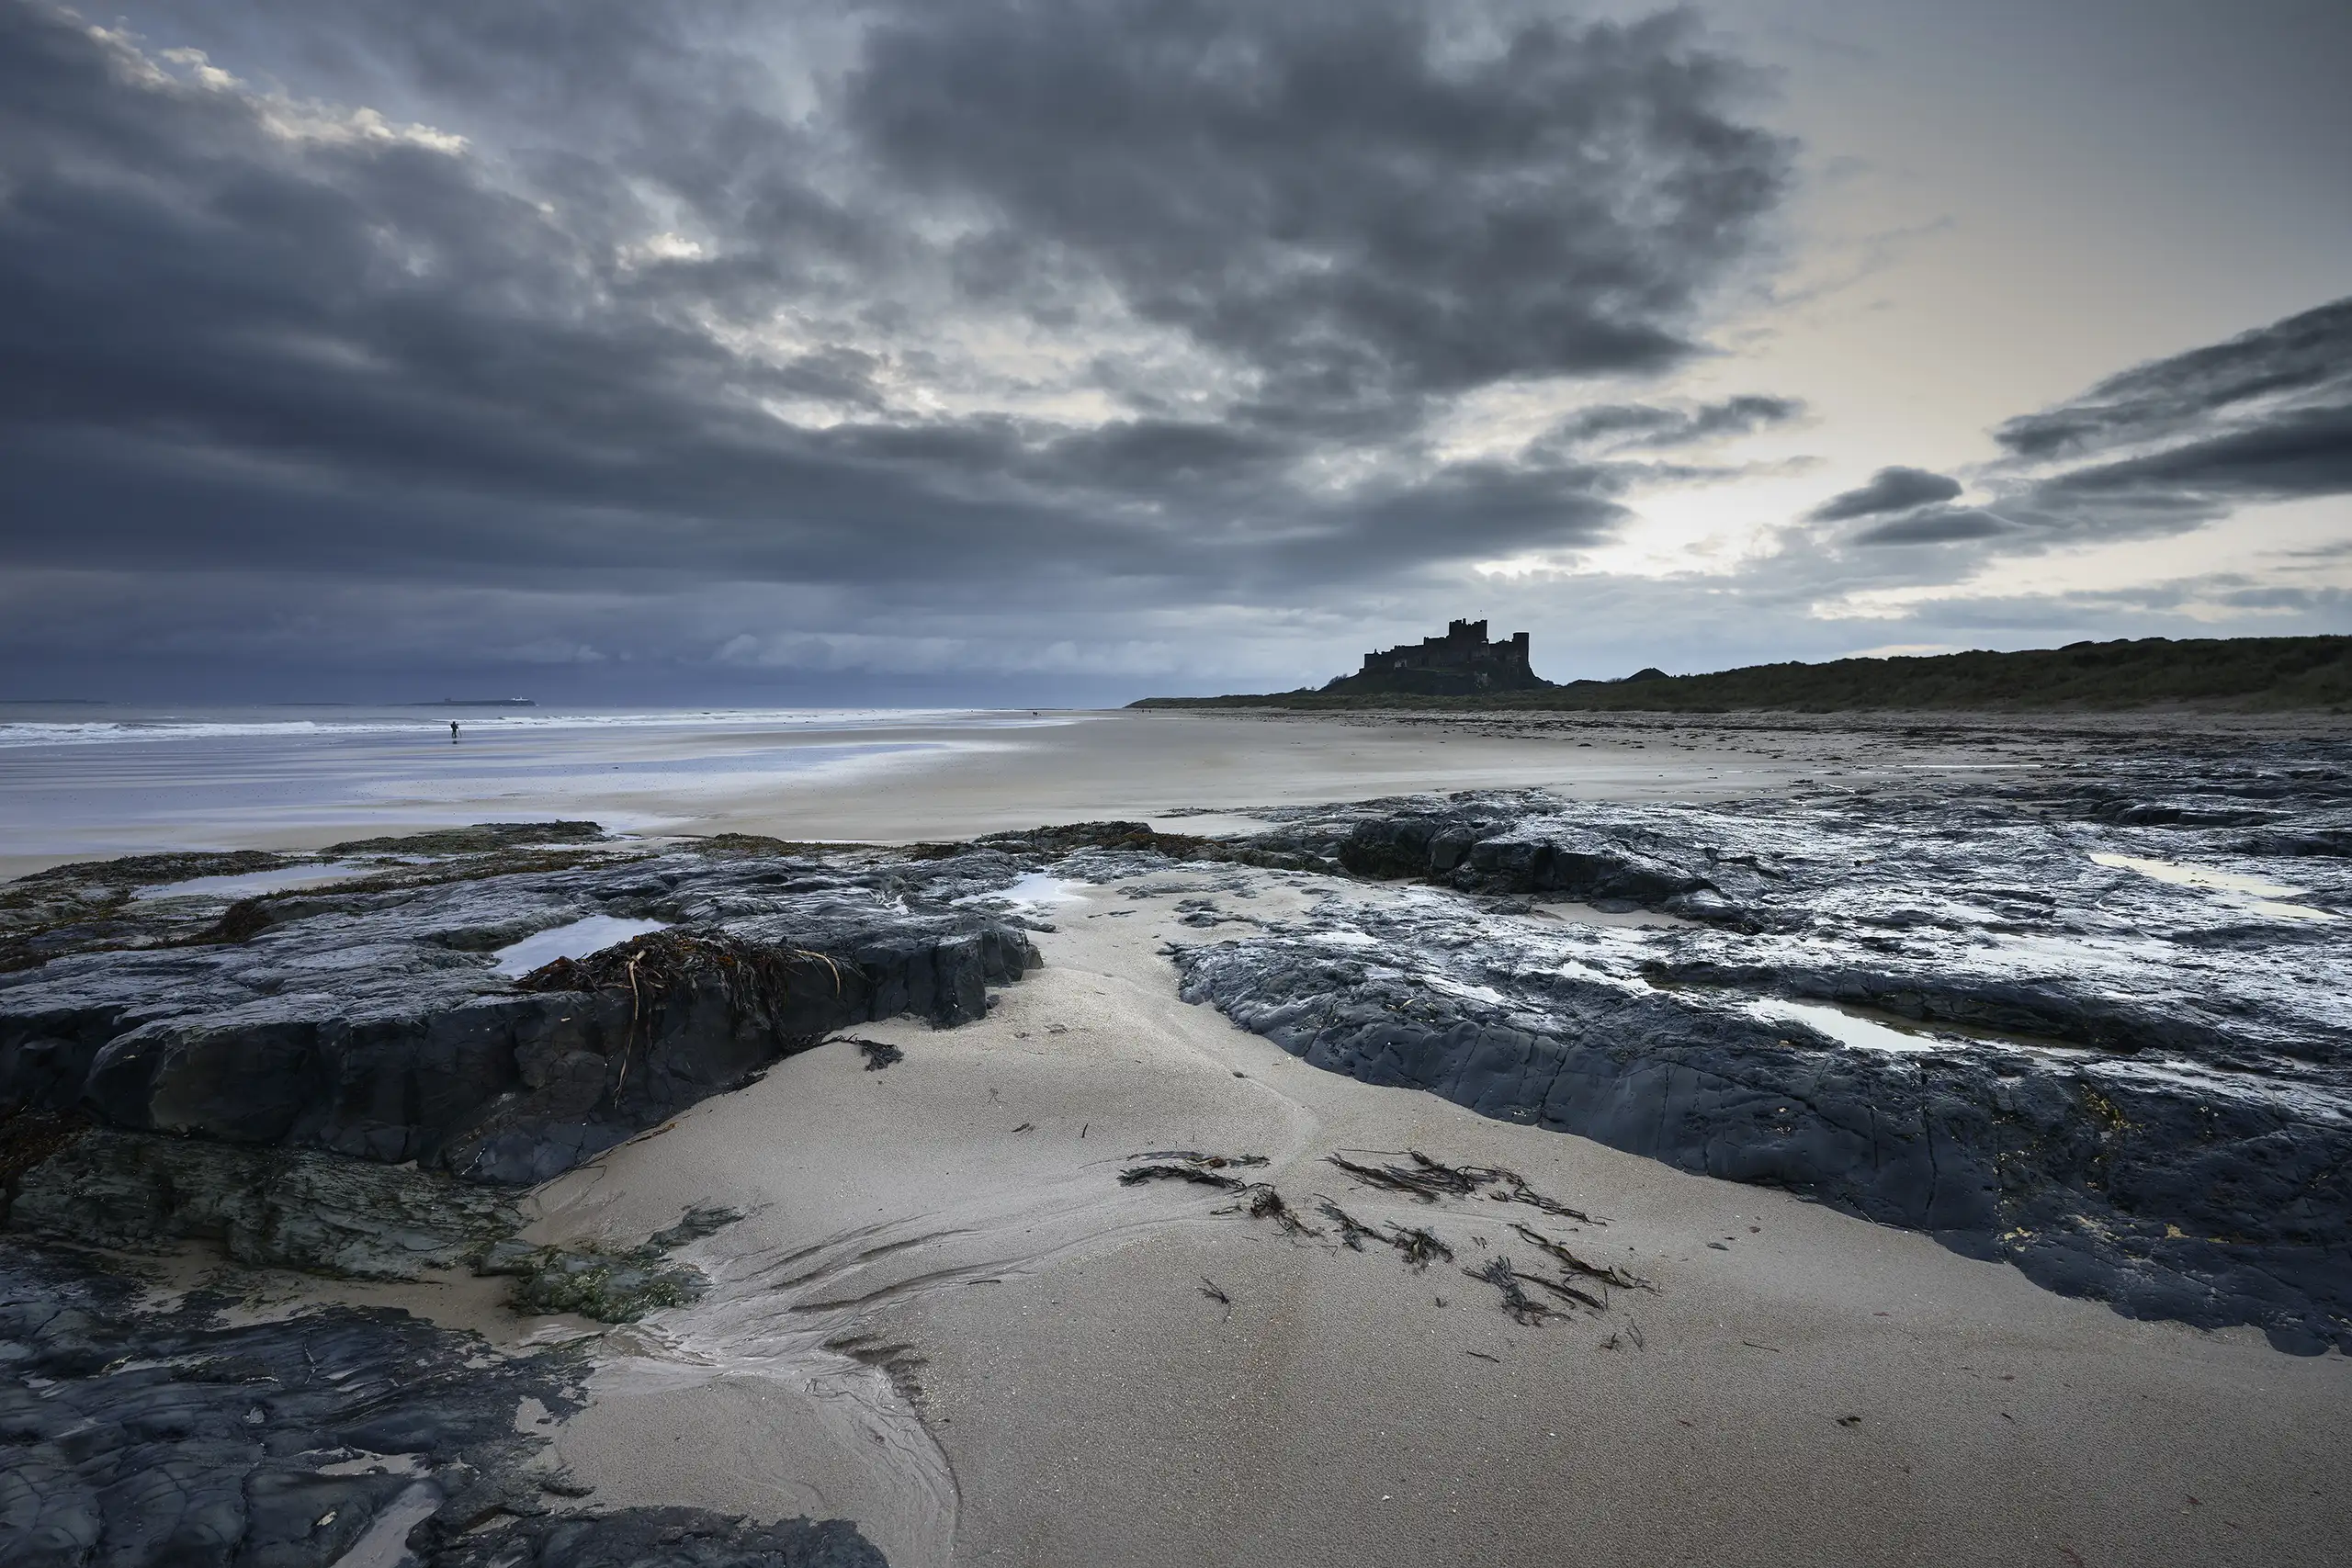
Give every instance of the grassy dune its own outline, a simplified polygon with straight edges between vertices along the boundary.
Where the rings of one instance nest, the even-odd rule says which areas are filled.
[[[2076,644],[2055,649],[1767,664],[1709,673],[1626,681],[1578,681],[1532,691],[1456,697],[1337,694],[1306,689],[1269,694],[1142,699],[1134,707],[1408,708],[1485,710],[1718,711],[1762,709],[1826,712],[1869,709],[2122,709],[2169,705],[2234,710],[2352,709],[2352,636],[2182,640],[2157,638]]]

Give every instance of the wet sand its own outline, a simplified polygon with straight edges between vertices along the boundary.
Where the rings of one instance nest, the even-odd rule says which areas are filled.
[[[2062,755],[2086,732],[2098,741],[2187,724],[2241,727],[2327,720],[2175,719],[2146,716],[2059,719],[1619,715],[1380,716],[1115,710],[1108,713],[820,716],[769,722],[718,720],[469,730],[460,746],[421,733],[232,736],[94,745],[0,747],[0,879],[72,860],[190,848],[310,850],[349,840],[490,820],[594,819],[616,830],[650,834],[761,833],[787,839],[903,843],[1087,819],[1130,818],[1199,833],[1248,829],[1250,809],[1431,791],[1541,786],[1575,797],[1720,799],[1813,785],[1852,787],[1895,774],[2029,767]]]
[[[2131,1322],[1935,1246],[1769,1191],[1683,1175],[1573,1137],[1487,1122],[1420,1092],[1373,1088],[1308,1067],[1175,995],[1161,942],[1205,937],[1173,921],[1192,875],[1148,877],[1154,897],[1090,887],[1038,941],[1048,961],[981,1022],[939,1032],[900,1020],[866,1032],[906,1048],[903,1064],[869,1073],[848,1044],[812,1052],[543,1190],[539,1235],[636,1237],[714,1198],[752,1212],[693,1254],[719,1282],[708,1301],[628,1331],[559,1446],[603,1504],[682,1500],[762,1515],[849,1516],[900,1564],[1715,1562],[2332,1563],[2352,1529],[2335,1451],[2352,1409],[2352,1362],[2280,1356],[2255,1335]],[[1384,1247],[1360,1254],[1232,1213],[1221,1194],[1116,1184],[1125,1156],[1168,1147],[1267,1155],[1266,1178],[1310,1219],[1322,1193],[1364,1222],[1428,1224],[1471,1266],[1499,1251],[1534,1261],[1513,1220],[1646,1277],[1655,1290],[1611,1292],[1609,1312],[1525,1328],[1501,1313],[1496,1291],[1442,1262],[1417,1274]],[[1587,1226],[1476,1198],[1430,1207],[1359,1190],[1324,1154],[1407,1148],[1520,1169],[1539,1189],[1609,1222]],[[1291,913],[1306,883],[1263,873],[1254,913]]]

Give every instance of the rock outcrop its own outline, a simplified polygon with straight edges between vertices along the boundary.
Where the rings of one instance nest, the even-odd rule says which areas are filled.
[[[984,1011],[988,986],[1017,979],[1037,953],[1019,924],[953,902],[991,867],[930,866],[919,880],[888,865],[798,858],[621,853],[551,869],[507,870],[493,860],[459,877],[411,868],[373,885],[242,902],[239,929],[203,941],[74,954],[0,977],[0,1108],[85,1112],[112,1129],[189,1135],[247,1146],[314,1150],[510,1184],[542,1180],[845,1025],[910,1012],[947,1026]],[[489,953],[527,936],[602,914],[671,923],[589,965],[561,962],[519,980],[498,973]]]
[[[2256,1323],[2289,1350],[2352,1347],[2352,874],[2311,850],[2343,810],[2342,761],[2282,746],[2231,760],[2110,761],[2046,784],[1839,794],[1721,807],[1577,804],[1536,795],[1484,795],[1299,813],[1253,847],[1425,888],[1377,905],[1329,899],[1315,917],[1174,953],[1185,992],[1312,1063],[1372,1082],[1419,1087],[1493,1116],[1580,1134],[1692,1171],[1782,1187],[1880,1222],[1924,1231],[1970,1256],[2006,1258],[2051,1289],[2104,1299],[2127,1314],[2211,1325]],[[1547,899],[1656,916],[1641,925],[1588,926],[1542,918]]]
[[[232,1324],[209,1296],[153,1308],[130,1281],[0,1241],[0,1350],[13,1375],[0,1385],[0,1560],[14,1568],[227,1568],[235,1563],[286,1568],[421,1562],[427,1568],[883,1568],[884,1557],[846,1521],[758,1523],[688,1508],[600,1509],[581,1501],[590,1491],[554,1465],[545,1428],[517,1424],[519,1407],[560,1416],[580,1407],[582,1360],[562,1351],[502,1356],[477,1337],[433,1327],[399,1312],[329,1308],[272,1322]]]

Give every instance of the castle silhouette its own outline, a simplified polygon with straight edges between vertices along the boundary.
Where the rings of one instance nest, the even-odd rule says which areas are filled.
[[[1447,695],[1541,688],[1552,684],[1534,674],[1530,664],[1530,634],[1521,630],[1504,641],[1488,641],[1487,621],[1453,620],[1444,636],[1366,654],[1360,671],[1330,681],[1322,690],[1334,693]]]

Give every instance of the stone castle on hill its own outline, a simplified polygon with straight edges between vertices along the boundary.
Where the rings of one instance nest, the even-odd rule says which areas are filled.
[[[1530,636],[1522,630],[1505,641],[1488,641],[1486,621],[1451,621],[1446,636],[1366,654],[1360,672],[1334,680],[1322,689],[1330,693],[1449,695],[1543,688],[1552,684],[1532,673],[1530,662]]]

